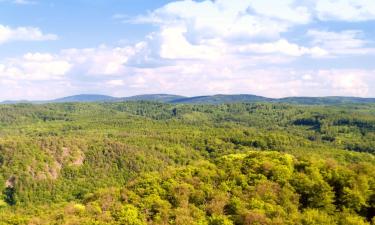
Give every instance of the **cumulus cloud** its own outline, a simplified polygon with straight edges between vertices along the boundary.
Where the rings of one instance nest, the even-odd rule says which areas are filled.
[[[271,55],[279,54],[289,57],[299,57],[303,56],[320,57],[335,56],[353,54],[365,54],[374,53],[373,49],[366,46],[370,43],[364,40],[362,31],[354,30],[347,30],[336,32],[324,30],[306,30],[307,37],[312,40],[304,46],[290,41],[282,36],[294,27],[314,22],[322,8],[318,7],[320,1],[298,1],[292,0],[280,1],[270,0],[266,1],[256,0],[241,0],[229,1],[221,0],[211,1],[207,0],[201,1],[184,0],[170,3],[145,15],[139,16],[129,22],[138,23],[153,23],[161,29],[156,33],[148,44],[158,57],[169,59],[216,59],[224,55],[240,53],[251,53]]]
[[[30,96],[34,98],[38,96],[49,98],[62,96],[68,94],[79,93],[83,91],[94,93],[103,93],[103,88],[107,88],[105,93],[120,96],[136,94],[165,92],[186,95],[199,95],[223,93],[252,93],[272,97],[282,97],[296,95],[312,96],[321,95],[352,95],[364,97],[374,95],[373,77],[375,76],[375,71],[342,69],[323,70],[319,69],[311,70],[271,67],[267,69],[258,69],[245,62],[257,59],[252,56],[245,56],[239,59],[233,56],[212,60],[191,60],[183,59],[175,60],[173,64],[155,67],[133,67],[122,63],[122,59],[136,57],[136,51],[130,51],[128,47],[121,49],[101,46],[96,49],[87,50],[83,49],[65,50],[57,55],[34,53],[25,54],[22,58],[9,60],[4,63],[0,63],[0,86],[2,90],[2,99],[9,95],[13,99],[19,96]],[[101,67],[91,63],[104,55],[115,55],[120,53],[121,57],[108,57]],[[39,88],[48,92],[47,87],[55,89],[52,94],[47,96],[39,91],[29,93],[20,89],[22,87],[32,90]],[[107,65],[116,65],[112,68],[120,68],[122,69],[107,70]],[[85,56],[77,53],[88,52]],[[14,93],[10,89],[20,91]],[[101,76],[97,74],[107,72]],[[97,73],[92,73],[96,68]],[[77,60],[79,54],[81,58]],[[43,83],[46,87],[41,87]]]
[[[317,78],[320,83],[324,84],[330,88],[331,95],[361,96],[364,97],[375,94],[374,93],[370,93],[370,89],[373,88],[373,78],[375,75],[375,71],[355,70],[321,70],[317,72]]]
[[[320,20],[347,21],[353,22],[362,21],[375,20],[375,2],[370,0],[317,0],[316,3],[316,10],[317,16]]]
[[[0,96],[2,100],[45,100],[55,98],[62,96],[66,96],[67,93],[71,93],[77,91],[71,86],[70,82],[64,81],[56,81],[52,82],[48,81],[20,81],[22,80],[17,81],[4,79],[0,79],[1,96]]]
[[[303,46],[289,41],[281,37],[283,33],[288,31],[293,26],[309,23],[312,19],[312,15],[305,6],[297,5],[294,0],[280,1],[271,1],[278,10],[269,10],[269,4],[256,0],[243,0],[227,1],[223,0],[211,1],[200,1],[184,0],[170,3],[145,15],[139,16],[128,22],[139,23],[151,23],[159,27],[158,31],[150,34],[144,44],[148,49],[130,60],[136,61],[138,65],[163,66],[172,64],[177,60],[196,60],[225,61],[231,63],[238,60],[252,65],[261,63],[263,57],[264,62],[271,63],[290,62],[293,57],[309,56],[316,57],[326,56],[328,52],[323,48],[316,46]],[[114,18],[120,18],[116,14]],[[229,57],[232,61],[228,61]]]
[[[176,26],[174,27],[163,28],[160,33],[161,42],[160,43],[160,57],[167,59],[214,59],[220,57],[222,50],[211,44],[197,44],[195,45],[189,42],[184,35],[188,31],[183,27]]]
[[[116,75],[124,73],[125,65],[129,59],[130,56],[134,55],[137,51],[138,47],[137,46],[127,47],[117,47],[113,48],[102,45],[96,48],[76,49],[66,49],[61,51],[60,57],[74,64],[74,69],[77,73],[80,72],[87,75]]]
[[[312,96],[321,95],[343,95],[370,96],[375,95],[374,78],[375,72],[368,69],[336,69],[341,66],[332,65],[332,70],[319,69],[319,64],[313,69],[305,68],[301,65],[295,66],[299,59],[316,60],[324,60],[329,57],[368,55],[375,52],[371,47],[372,43],[366,39],[366,34],[360,30],[346,30],[338,31],[311,29],[309,23],[335,20],[340,21],[360,21],[371,20],[371,4],[365,1],[335,0],[344,2],[349,8],[353,6],[358,7],[358,13],[345,17],[336,12],[338,7],[328,6],[334,1],[290,0],[281,1],[273,0],[229,0],[203,1],[184,0],[169,3],[147,14],[132,18],[119,14],[112,18],[133,23],[152,23],[156,29],[137,43],[131,45],[115,47],[104,45],[85,49],[75,48],[62,50],[54,54],[46,53],[28,53],[21,57],[0,61],[0,87],[4,96],[46,96],[38,91],[31,93],[16,88],[25,86],[29,90],[41,89],[45,91],[41,84],[57,89],[48,98],[83,92],[102,93],[124,96],[136,94],[165,92],[186,95],[199,95],[223,93],[250,93],[273,97],[282,97],[296,95]],[[0,43],[16,40],[49,40],[58,38],[44,34],[38,28],[26,39],[21,39],[29,28],[24,28],[25,32],[16,31],[20,28],[6,28],[20,34],[4,35],[0,28]],[[304,35],[292,36],[295,28],[304,30]],[[11,92],[11,87],[20,92]]]
[[[287,13],[276,15],[277,19],[273,19],[269,17],[259,16],[251,12],[253,10],[258,10],[261,15],[266,13],[261,4],[256,5],[252,9],[252,1],[244,0],[224,1],[226,0],[209,1],[209,0],[198,2],[190,0],[184,0],[170,3],[154,11],[147,15],[140,16],[130,21],[136,23],[153,23],[162,26],[180,25],[186,27],[186,35],[194,42],[198,42],[207,39],[217,38],[230,39],[248,39],[260,37],[269,38],[277,38],[281,33],[286,31],[291,24],[295,22],[293,19],[288,19]],[[287,4],[282,4],[286,10],[294,11],[288,8]],[[303,17],[308,17],[308,15],[303,15]]]
[[[370,42],[363,39],[364,33],[359,30],[345,30],[340,32],[336,32],[320,30],[308,30],[307,34],[312,40],[312,44],[315,45],[320,46],[330,52],[331,54],[336,55],[364,54],[375,54],[375,48],[366,47]]]
[[[292,0],[276,1],[278,0],[251,0],[249,2],[250,6],[257,14],[280,20],[286,21],[295,24],[306,24],[312,21],[312,17],[313,17],[312,13],[309,8],[309,4],[307,4],[302,2],[298,3],[298,1]]]
[[[6,60],[4,64],[0,64],[0,77],[3,78],[4,77],[8,79],[19,80],[54,80],[59,79],[62,77],[71,69],[72,65],[67,61],[63,60],[56,56],[50,54],[34,53],[26,53],[23,57],[19,58],[11,59]]]
[[[315,47],[309,48],[300,46],[296,44],[291,43],[284,39],[282,39],[275,42],[265,43],[259,43],[244,45],[239,47],[238,50],[241,52],[246,52],[265,53],[269,54],[274,53],[284,54],[290,56],[296,56],[310,55],[315,57],[319,57],[328,55],[327,51],[319,47]]]
[[[18,27],[14,28],[7,26],[1,25],[0,23],[0,44],[3,44],[7,42],[18,41],[40,41],[57,40],[58,36],[54,34],[46,34],[42,32],[39,28],[35,27]]]
[[[126,71],[126,64],[129,58],[137,52],[137,46],[131,47],[116,47],[112,48],[105,46],[100,46],[96,48],[78,49],[66,49],[56,54],[44,53],[28,53],[18,58],[9,58],[0,63],[0,77],[22,80],[50,80],[63,79],[70,74],[80,74],[84,76],[114,76],[123,75]]]
[[[360,96],[364,97],[374,95],[371,81],[375,73],[374,71],[362,70],[337,69],[329,70],[306,70],[284,69],[277,68],[273,69],[260,69],[236,68],[235,66],[227,65],[225,67],[214,64],[186,64],[183,63],[173,66],[150,69],[137,69],[133,71],[133,76],[124,76],[124,86],[121,86],[122,92],[117,93],[121,95],[148,93],[154,93],[165,92],[186,95],[201,95],[222,93],[226,94],[239,93],[252,93],[272,97],[299,96],[335,96],[339,95],[350,96]]]

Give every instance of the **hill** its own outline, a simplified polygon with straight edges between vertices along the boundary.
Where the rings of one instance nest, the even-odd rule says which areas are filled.
[[[359,104],[368,103],[375,103],[375,98],[369,98],[349,97],[287,97],[289,98],[274,99],[270,102],[277,102],[295,104],[316,105],[326,105],[345,104],[350,104],[355,103]]]
[[[9,100],[5,100],[7,101],[0,102],[0,104],[20,104],[27,103],[25,104],[29,103],[33,103],[33,102],[25,100],[14,100],[16,101]]]
[[[178,104],[212,104],[235,103],[255,103],[259,102],[270,103],[285,103],[292,104],[315,105],[328,105],[351,104],[362,104],[375,103],[375,98],[344,97],[300,97],[274,98],[270,98],[254,95],[243,94],[233,95],[219,95],[205,96],[187,97],[178,95],[162,94],[157,94],[139,95],[127,97],[115,97],[104,95],[91,95],[86,94],[82,95],[76,95],[52,100],[42,101],[5,101],[0,104],[35,103],[33,104],[49,103],[79,102],[116,102],[139,101],[144,101],[165,103]]]
[[[58,103],[75,102],[100,102],[111,101],[115,100],[115,98],[110,96],[105,95],[85,94],[81,94],[83,95],[78,95],[70,96],[62,98],[56,99],[49,101],[45,101],[45,103]]]
[[[355,104],[375,103],[375,98],[370,98],[348,97],[300,97],[274,98],[269,98],[260,96],[252,95],[248,95],[242,94],[240,95],[225,95],[203,96],[193,97],[187,98],[177,99],[170,102],[171,103],[196,104],[212,104],[235,103],[254,103],[258,102],[279,103],[299,104],[308,105],[331,105],[346,104],[350,104],[357,103]]]
[[[185,99],[187,97],[177,95],[161,94],[150,94],[148,95],[138,95],[129,97],[119,98],[115,100],[118,101],[145,101],[160,102],[167,103],[177,101],[181,99]]]
[[[244,95],[223,95],[205,96],[201,96],[188,98],[178,99],[171,101],[171,103],[175,103],[194,104],[219,104],[226,103],[247,102],[267,102],[271,101],[271,99],[259,96],[253,95],[246,95],[242,94]]]
[[[369,104],[318,106],[276,103],[186,104],[171,104],[143,101],[121,102],[28,104],[0,105],[0,224],[56,224],[173,225],[205,225],[298,224],[370,225],[375,215],[375,105]]]

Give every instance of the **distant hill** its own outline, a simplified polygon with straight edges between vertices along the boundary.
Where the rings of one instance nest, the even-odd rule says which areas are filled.
[[[34,103],[26,100],[17,100],[19,101],[15,100],[17,101],[5,100],[7,101],[0,102],[0,104],[15,104],[30,103]]]
[[[212,96],[202,96],[187,98],[179,99],[169,102],[172,103],[195,104],[220,104],[224,103],[249,102],[259,102],[282,103],[296,104],[311,105],[331,105],[344,104],[355,103],[359,104],[368,103],[375,103],[375,98],[370,98],[348,97],[336,97],[338,96],[330,97],[290,97],[277,99],[275,98],[268,98],[260,96],[252,95],[216,95]]]
[[[62,98],[56,99],[50,101],[46,101],[46,102],[50,103],[54,103],[73,102],[101,102],[112,101],[116,99],[116,98],[110,96],[104,95],[96,95],[85,94],[81,95],[78,95],[70,96]]]
[[[135,101],[145,101],[178,104],[211,104],[234,103],[238,103],[242,102],[247,103],[258,102],[281,103],[313,105],[332,105],[356,103],[358,104],[375,103],[375,98],[344,97],[335,96],[331,97],[290,97],[277,99],[275,98],[270,98],[254,95],[245,94],[231,95],[219,95],[207,96],[187,97],[178,95],[162,94],[155,94],[139,95],[127,97],[122,97],[118,98],[105,95],[97,95],[84,94],[80,95],[76,95],[47,101],[29,101],[25,100],[17,101],[5,101],[0,103],[1,104],[35,103],[33,104],[52,103],[81,102],[112,102]]]
[[[151,94],[147,95],[138,95],[129,97],[119,98],[115,100],[118,101],[151,101],[167,103],[177,101],[183,99],[187,98],[186,97],[177,95],[161,94]]]
[[[205,96],[201,96],[188,98],[178,99],[170,102],[172,103],[176,103],[195,104],[219,104],[224,103],[245,102],[267,102],[273,100],[271,99],[254,95],[246,95],[242,94],[244,95],[223,95]]]
[[[278,99],[274,99],[273,102],[287,103],[294,104],[318,105],[320,104],[329,105],[337,104],[356,103],[375,103],[375,98],[369,98],[349,97],[341,97],[335,96],[333,97],[291,97]]]

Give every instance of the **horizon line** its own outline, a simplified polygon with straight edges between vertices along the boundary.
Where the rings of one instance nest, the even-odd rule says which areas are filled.
[[[306,96],[300,95],[302,96],[293,95],[295,96],[275,97],[269,97],[261,95],[253,94],[246,94],[242,93],[236,94],[224,94],[220,93],[203,95],[199,95],[191,96],[175,94],[161,93],[153,93],[139,94],[124,96],[116,96],[104,94],[84,93],[80,94],[78,94],[68,95],[60,97],[48,99],[34,99],[36,100],[28,99],[8,99],[0,100],[0,103],[9,102],[42,102],[60,100],[65,98],[81,96],[99,96],[108,97],[116,99],[127,98],[142,96],[153,96],[160,95],[179,96],[182,98],[192,98],[203,97],[226,96],[238,96],[242,95],[253,96],[270,99],[275,99],[300,98],[348,98],[371,99],[375,99],[375,95],[374,97],[352,96],[347,95],[317,96]]]

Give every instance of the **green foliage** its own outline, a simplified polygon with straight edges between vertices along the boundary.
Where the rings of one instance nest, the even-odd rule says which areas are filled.
[[[0,224],[167,224],[183,225],[192,224],[206,225],[295,224],[360,224],[371,224],[375,215],[375,105],[305,106],[283,104],[247,103],[208,105],[178,105],[148,102],[120,102],[116,103],[73,103],[34,105],[28,104],[0,105]]]
[[[16,203],[16,195],[15,197],[16,192],[15,188],[9,187],[8,187],[4,189],[3,194],[4,198],[4,202],[10,205],[15,205]]]
[[[143,220],[139,218],[139,213],[137,208],[131,205],[123,205],[125,206],[121,206],[121,207],[118,211],[114,213],[114,218],[116,222],[116,224],[125,225],[144,225],[147,223],[143,221]]]

